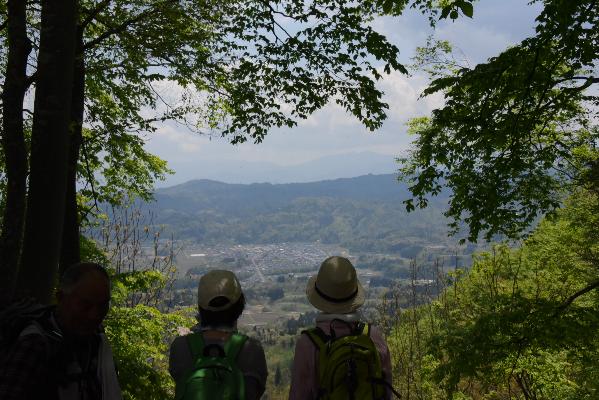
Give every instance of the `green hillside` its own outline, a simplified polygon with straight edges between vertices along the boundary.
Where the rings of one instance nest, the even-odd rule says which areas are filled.
[[[426,210],[408,214],[401,203],[408,196],[405,186],[397,182],[393,174],[383,175],[367,175],[359,177],[309,183],[281,184],[233,184],[204,180],[191,181],[181,185],[159,190],[155,194],[155,201],[151,206],[155,216],[155,222],[164,226],[166,232],[173,233],[178,239],[188,239],[205,244],[222,243],[246,243],[320,242],[330,244],[341,244],[354,250],[396,252],[413,243],[430,244],[448,241],[443,210],[448,197],[444,194],[434,199]]]

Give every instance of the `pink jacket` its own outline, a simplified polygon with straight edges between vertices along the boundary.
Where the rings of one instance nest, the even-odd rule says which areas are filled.
[[[317,370],[319,351],[315,346],[307,335],[302,334],[299,338],[296,344],[292,370],[292,378],[289,396],[289,400],[312,400],[317,398],[318,390],[318,372]],[[392,373],[390,353],[383,335],[380,329],[375,326],[371,326],[370,336],[379,352],[385,379],[387,382],[392,383]],[[333,318],[339,318],[339,315],[333,316],[328,320],[322,318],[328,315],[322,314],[318,319],[317,326],[321,328],[327,335],[330,335],[330,321]],[[346,324],[339,322],[333,322],[333,328],[338,336],[344,336],[350,333],[350,329]],[[391,399],[391,393],[388,389],[385,399]]]

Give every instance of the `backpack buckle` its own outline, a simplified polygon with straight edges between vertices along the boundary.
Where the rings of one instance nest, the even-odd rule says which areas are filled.
[[[204,347],[203,352],[203,356],[206,357],[215,357],[224,358],[226,355],[223,347],[217,344],[209,344]]]

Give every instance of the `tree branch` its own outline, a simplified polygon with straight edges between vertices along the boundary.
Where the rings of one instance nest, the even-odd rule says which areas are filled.
[[[31,85],[36,81],[37,77],[37,71],[31,75],[26,78],[25,83],[25,90],[28,90]]]
[[[594,83],[599,83],[599,78],[595,78],[594,76],[572,76],[570,77],[566,77],[553,82],[555,83],[553,84],[557,84],[572,80],[589,80],[589,79]]]
[[[111,36],[122,32],[132,25],[140,21],[158,11],[160,4],[156,4],[154,8],[149,9],[137,15],[106,31],[99,36],[92,40],[84,44],[83,49],[84,51],[94,47],[101,43],[103,41]],[[175,0],[166,0],[160,3],[166,4]]]
[[[85,20],[81,23],[81,27],[84,29],[89,23],[91,23],[94,18],[110,4],[111,0],[103,0],[103,1],[99,3],[95,9],[89,11]]]
[[[562,312],[568,307],[579,297],[595,289],[599,288],[599,280],[596,280],[577,292],[572,295],[563,303],[558,308],[556,315]]]
[[[100,211],[97,201],[98,196],[96,190],[95,192],[94,183],[94,177],[92,172],[90,166],[85,145],[85,138],[82,138],[81,142],[82,148],[82,153],[85,160],[87,174],[88,176],[88,183],[89,181],[91,187],[92,195],[94,202],[94,206],[96,210]]]

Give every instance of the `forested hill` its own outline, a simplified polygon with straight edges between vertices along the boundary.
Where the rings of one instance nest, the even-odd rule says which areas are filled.
[[[393,174],[363,176],[307,183],[273,184],[266,183],[248,184],[229,184],[207,180],[197,180],[155,191],[155,201],[151,206],[155,214],[155,222],[163,224],[168,232],[173,232],[179,239],[191,239],[206,243],[226,242],[237,243],[270,243],[296,241],[317,241],[345,244],[355,249],[389,251],[414,243],[444,242],[446,238],[446,228],[442,212],[447,202],[447,196],[443,195],[433,199],[428,209],[407,214],[401,201],[408,197],[406,186],[398,182]]]
[[[330,198],[363,201],[395,201],[399,203],[409,195],[406,186],[398,182],[395,174],[368,175],[352,178],[345,178],[306,183],[271,184],[267,183],[241,184],[231,184],[210,180],[193,180],[179,185],[157,190],[154,197],[162,207],[169,207],[189,211],[198,211],[198,208],[212,208],[230,212],[235,214],[253,210],[258,211],[270,211],[275,207],[279,207],[299,198],[326,197]]]

